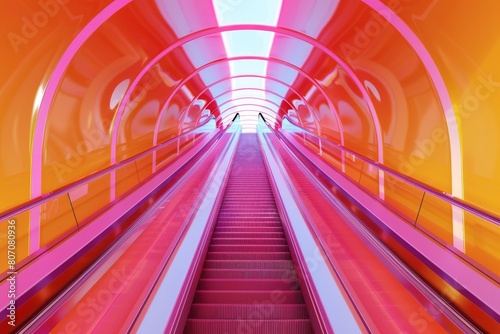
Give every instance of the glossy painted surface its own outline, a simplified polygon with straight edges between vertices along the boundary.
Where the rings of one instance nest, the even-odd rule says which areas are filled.
[[[333,168],[314,152],[305,147],[301,140],[288,133],[279,131],[280,143],[284,142],[294,154],[298,155],[313,177],[322,184],[325,194],[331,192],[335,201],[341,202],[343,206],[338,207],[343,213],[348,212],[358,218],[354,220],[349,220],[353,225],[349,230],[356,230],[358,225],[371,231],[370,235],[360,231],[356,234],[362,238],[368,237],[363,243],[368,246],[372,241],[381,242],[399,256],[397,261],[403,261],[419,273],[419,277],[425,278],[426,282],[435,287],[439,294],[447,296],[448,301],[454,304],[486,332],[498,332],[500,308],[499,299],[499,284],[475,268],[470,259],[466,262],[460,254],[448,251],[439,243],[420,232],[421,228],[416,229],[404,219],[393,209],[389,208],[376,197],[366,192],[365,188],[359,187],[357,180],[350,180],[341,173]],[[308,200],[311,206],[329,197],[324,195]],[[312,211],[314,222],[320,221],[316,213],[325,209],[328,205],[321,205],[318,211]],[[327,228],[338,228],[343,221],[338,222],[334,220],[336,224],[326,223]],[[317,234],[321,237],[329,236],[327,231]],[[344,236],[344,233],[336,232],[333,237],[340,235]],[[443,201],[443,195],[436,195],[437,198]],[[357,251],[361,247],[355,246],[351,248]],[[370,266],[374,262],[368,261],[365,265]],[[404,307],[398,305],[397,312]],[[470,332],[462,328],[459,332]],[[313,191],[303,191],[307,195]],[[333,256],[333,262],[339,257]],[[377,239],[370,239],[374,234]],[[376,254],[378,248],[372,249]],[[418,289],[420,294],[424,290]],[[286,162],[285,165],[294,165]],[[293,176],[297,173],[289,173]],[[419,188],[418,184],[414,185]]]
[[[383,173],[385,181],[384,197],[382,202],[411,224],[432,238],[446,246],[464,255],[467,262],[499,282],[500,271],[497,264],[498,260],[500,236],[500,226],[497,219],[490,215],[483,215],[469,208],[464,209],[463,202],[459,201],[453,202],[439,191],[426,187],[422,184],[401,176],[389,169],[382,169],[375,163],[357,154],[346,151],[338,145],[303,130],[290,119],[286,117],[283,122],[282,132],[295,138],[306,147],[340,171],[357,185],[379,199],[379,186],[378,179]],[[464,226],[464,231],[461,235],[456,233],[456,223],[451,219],[454,211],[463,212],[464,216],[461,221]]]
[[[209,182],[217,183],[221,180],[214,178],[207,180],[206,171],[217,170],[218,155],[212,155],[202,160],[200,168],[193,170],[181,185],[178,185],[179,191],[165,196],[155,206],[154,212],[141,227],[136,229],[128,240],[120,244],[117,251],[100,265],[99,269],[90,274],[85,284],[77,288],[73,295],[59,304],[55,312],[38,326],[37,331],[44,332],[69,332],[76,330],[87,333],[92,331],[106,333],[127,332],[135,322],[137,309],[143,306],[155,283],[164,273],[164,266],[172,266],[177,244],[184,230],[188,230],[197,222],[188,218],[195,212],[192,204],[199,208],[203,199],[203,194],[210,185],[214,188],[218,187]],[[227,143],[235,139],[228,133],[215,150],[218,154],[222,154]],[[183,281],[174,270],[176,284],[182,285]],[[206,211],[211,211],[213,206],[205,205]],[[178,290],[172,289],[171,293],[177,296]],[[156,320],[167,322],[168,318]],[[170,298],[171,303],[175,303],[175,298]],[[190,262],[180,261],[188,266]],[[189,247],[194,252],[197,247]]]
[[[313,129],[322,135],[338,142],[341,127],[346,147],[402,173],[493,212],[500,211],[494,195],[500,183],[500,174],[496,173],[496,105],[500,103],[495,58],[497,36],[500,30],[494,23],[495,1],[487,1],[477,6],[467,2],[452,6],[455,18],[467,14],[467,21],[479,22],[472,30],[444,17],[451,4],[446,1],[329,1],[319,4],[288,0],[280,1],[278,7],[268,8],[271,17],[254,21],[248,12],[252,6],[242,1],[180,1],[159,2],[114,1],[91,1],[84,6],[68,1],[17,1],[2,16],[4,39],[2,106],[2,154],[9,159],[2,174],[2,184],[16,184],[10,195],[2,197],[3,210],[57,188],[149,147],[154,137],[159,142],[175,134],[175,124],[184,120],[184,110],[203,87],[223,77],[233,76],[244,67],[227,63],[197,74],[179,90],[166,106],[165,101],[178,82],[206,64],[232,56],[266,56],[284,63],[268,63],[264,74],[282,78],[313,106],[297,114],[305,127]],[[264,88],[287,96],[287,104],[297,102],[296,93],[263,79]],[[321,85],[322,95],[285,63],[301,68]],[[200,107],[220,91],[213,89],[199,97]],[[232,24],[264,24],[265,28],[231,29]],[[268,51],[258,51],[255,34],[263,41],[271,42]],[[162,57],[156,57],[180,38],[185,38]],[[243,36],[249,45],[241,47],[234,41]],[[281,103],[281,99],[263,93],[265,98]],[[196,118],[196,107],[186,112]],[[226,82],[226,90],[239,84]],[[256,86],[244,80],[241,85]],[[215,29],[200,34],[206,27]],[[225,33],[216,31],[220,25]],[[218,109],[211,110],[217,117]]]
[[[310,255],[307,262],[316,273],[323,264],[323,260],[334,268],[339,281],[346,289],[348,294],[345,298],[352,301],[356,309],[352,312],[361,314],[363,319],[363,327],[369,333],[408,333],[417,332],[425,326],[418,324],[423,319],[439,319],[438,321],[426,322],[425,329],[432,333],[456,333],[461,332],[437,306],[432,300],[424,300],[421,295],[408,289],[404,281],[390,273],[391,269],[384,265],[375,251],[368,246],[342,216],[342,212],[336,210],[315,183],[310,181],[305,167],[294,160],[278,139],[272,134],[264,134],[264,138],[282,160],[282,167],[290,177],[287,183],[293,185],[293,196],[300,205],[300,210],[309,222],[305,224],[324,250]],[[329,318],[343,324],[344,318],[338,318],[333,317]],[[288,189],[285,181],[279,188]],[[343,330],[334,332],[356,332],[352,330]],[[335,298],[332,290],[329,298]]]
[[[9,225],[14,225],[17,235],[15,247],[16,257],[14,268],[10,267],[8,273],[3,273],[0,288],[1,317],[5,320],[0,322],[0,332],[5,333],[12,331],[12,326],[7,323],[10,319],[6,316],[10,311],[6,308],[12,300],[12,295],[9,295],[10,283],[3,278],[12,275],[11,271],[15,269],[16,285],[15,297],[16,303],[16,325],[23,323],[51,299],[56,291],[60,291],[75,279],[75,275],[82,272],[107,250],[127,229],[137,223],[137,218],[151,209],[152,204],[159,200],[177,180],[182,178],[183,172],[191,167],[212,145],[214,141],[221,133],[218,129],[210,131],[210,119],[202,128],[186,133],[175,139],[163,144],[159,148],[145,152],[138,157],[122,163],[55,193],[54,200],[42,202],[41,211],[50,204],[51,213],[54,209],[54,202],[71,198],[72,203],[75,203],[86,194],[81,190],[91,182],[115,172],[117,176],[121,170],[127,170],[142,159],[148,158],[149,162],[156,151],[170,148],[180,153],[164,168],[151,175],[151,162],[146,171],[150,177],[144,178],[144,174],[139,172],[139,163],[131,175],[141,179],[141,183],[125,196],[121,197],[97,217],[90,223],[83,225],[86,221],[78,221],[78,231],[72,235],[63,235],[56,247],[42,249],[23,260],[21,256],[29,256],[28,250],[33,233],[25,229],[26,225],[18,224],[22,219],[9,220]],[[88,213],[92,210],[83,211],[73,205],[70,215],[75,218],[83,213]],[[59,225],[49,227],[59,227],[58,235],[64,232],[62,223],[72,223],[67,217],[61,217],[67,219],[56,221]],[[97,203],[91,197],[81,201],[86,209]],[[19,209],[16,217],[28,220],[26,213]],[[55,231],[45,225],[43,230],[48,232]],[[34,207],[40,206],[39,201],[29,204]],[[203,129],[204,136],[195,136]],[[36,259],[32,258],[42,252],[42,256]],[[117,184],[117,189],[124,187]],[[53,238],[50,243],[55,244]]]
[[[3,3],[5,10],[0,13],[1,55],[0,70],[0,213],[70,185],[194,128],[211,113],[219,127],[229,122],[237,112],[249,124],[255,124],[257,112],[266,113],[274,125],[279,128],[286,113],[301,127],[357,155],[496,217],[500,217],[500,155],[500,89],[498,2],[494,0],[474,1],[430,0],[342,0],[320,1],[290,0],[263,1],[233,0],[92,0],[81,2],[66,0],[22,0]],[[433,237],[492,270],[498,260],[499,227],[454,206],[425,197],[405,182],[400,182],[376,168],[368,169],[348,155],[332,156],[330,162],[358,181],[360,185],[395,209]],[[19,230],[19,261],[35,254],[77,228],[77,221],[88,218],[150,175],[175,152],[165,150],[136,161],[136,172],[129,166],[92,182],[67,198],[55,198],[43,206],[0,222],[0,245],[6,244],[8,220],[16,219]],[[68,201],[75,202],[76,218],[70,218]],[[55,228],[62,219],[64,228]],[[253,91],[242,95],[244,87]]]

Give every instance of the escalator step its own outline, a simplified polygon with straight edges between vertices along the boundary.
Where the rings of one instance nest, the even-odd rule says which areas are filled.
[[[291,271],[288,269],[271,269],[267,270],[253,269],[244,270],[244,271],[237,269],[203,269],[201,276],[201,278],[218,279],[292,279],[296,277],[295,271]]]
[[[213,238],[285,238],[285,236],[284,232],[258,232],[249,231],[245,232],[216,232],[213,234]]]
[[[226,245],[221,244],[217,245],[213,245],[213,244],[209,246],[209,252],[268,252],[288,252],[289,250],[287,245]]]
[[[282,232],[283,230],[281,226],[277,227],[261,227],[253,226],[249,227],[245,226],[242,226],[238,227],[216,227],[214,231],[215,233],[219,232],[223,233],[234,232],[242,232],[244,233],[248,231],[257,232],[265,232],[263,233],[272,232]]]
[[[203,268],[212,269],[285,269],[294,270],[293,262],[289,261],[278,260],[270,261],[252,261],[232,260],[234,261],[226,260],[222,261],[212,260],[206,260]]]
[[[234,320],[192,319],[188,319],[186,326],[185,333],[189,334],[194,333],[268,333],[276,333],[299,334],[312,333],[312,329],[310,320],[303,319],[289,320],[247,320],[247,321],[238,319]]]
[[[253,304],[249,305],[241,304],[193,304],[189,316],[190,318],[207,319],[249,319],[261,320],[284,319],[309,319],[306,306],[302,304],[284,304],[278,305],[271,303],[267,304]]]
[[[231,204],[230,206],[228,205],[223,205],[220,209],[219,215],[220,214],[228,213],[232,213],[236,210],[239,212],[243,212],[246,214],[254,213],[256,209],[257,210],[261,211],[261,213],[270,214],[274,214],[272,215],[278,214],[278,213],[275,208],[264,207],[260,204],[251,206],[248,203],[246,206],[240,205]]]
[[[254,252],[208,252],[205,260],[291,260],[291,256],[289,252],[271,252],[273,253],[265,252],[258,253]]]
[[[216,290],[205,291],[203,290],[197,290],[195,294],[193,302],[196,303],[206,303],[215,304],[219,303],[228,304],[247,304],[264,303],[287,304],[303,304],[304,300],[301,291],[286,291],[270,290],[266,291],[252,290],[230,290],[232,291]]]
[[[266,204],[263,204],[267,202],[260,202],[257,201],[253,202],[239,203],[233,202],[229,202],[223,203],[220,209],[220,213],[229,212],[242,211],[248,211],[254,213],[255,211],[259,211],[271,213],[278,213],[275,206],[271,207]]]
[[[238,245],[247,244],[260,245],[260,244],[283,245],[287,245],[287,242],[285,238],[230,238],[212,238],[212,245],[225,244],[234,244]]]
[[[265,291],[282,290],[294,291],[298,289],[298,285],[297,280],[287,279],[238,279],[240,280],[232,279],[200,279],[198,286],[198,291],[209,290],[217,290],[222,291],[231,290],[235,291],[248,290],[260,291],[261,290]]]
[[[277,214],[262,214],[254,215],[246,213],[234,213],[230,214],[222,213],[219,216],[218,221],[223,222],[233,221],[242,222],[251,222],[257,220],[261,221],[262,222],[279,222],[279,215]]]
[[[219,221],[217,225],[217,227],[281,227],[281,223],[280,220],[267,221],[263,221],[254,219],[250,221],[235,220]]]

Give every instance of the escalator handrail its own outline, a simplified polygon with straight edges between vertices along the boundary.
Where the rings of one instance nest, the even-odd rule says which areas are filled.
[[[47,256],[39,262],[33,262],[36,266],[26,266],[26,270],[20,271],[17,279],[24,277],[24,284],[16,290],[17,299],[16,306],[18,310],[29,302],[35,300],[35,305],[40,298],[35,297],[40,293],[45,294],[44,289],[49,285],[57,285],[63,273],[70,276],[70,284],[76,276],[75,272],[88,268],[85,266],[74,269],[72,259],[89,259],[90,252],[98,246],[100,251],[93,254],[98,254],[93,260],[98,258],[102,254],[117,240],[126,235],[116,231],[116,221],[120,226],[125,219],[139,222],[143,221],[129,212],[140,209],[141,204],[149,207],[159,199],[163,198],[164,193],[156,191],[169,183],[170,177],[178,173],[179,168],[185,168],[191,161],[198,161],[196,156],[205,151],[201,149],[194,155],[181,155],[180,160],[166,166],[153,176],[160,180],[148,179],[143,182],[148,189],[146,195],[132,196],[121,200],[130,200],[126,206],[116,206],[115,209],[125,212],[117,220],[99,217],[107,223],[95,227],[91,224],[86,237],[78,238],[76,243],[66,240],[60,244],[70,245],[62,252],[46,252]],[[231,122],[219,132],[212,137],[207,139],[208,143],[218,140],[235,122]],[[7,280],[3,280],[0,284],[0,289],[8,284]],[[208,144],[202,141],[196,146],[205,146]],[[105,238],[111,237],[115,239],[110,243]],[[98,235],[91,231],[97,231],[103,235]],[[154,192],[155,200],[150,197]],[[140,211],[140,216],[147,211]],[[4,323],[0,321],[0,329]],[[73,270],[67,270],[70,265]],[[168,172],[168,168],[175,169]],[[123,211],[123,207],[130,208]],[[166,169],[168,174],[163,175]],[[93,240],[89,239],[92,233]],[[188,163],[182,162],[184,158]],[[153,181],[154,187],[150,188]],[[2,310],[7,310],[5,305]],[[20,323],[23,327],[25,323]]]
[[[357,224],[353,224],[354,228],[360,233],[359,236],[366,242],[370,244],[370,248],[374,247],[374,251],[381,254],[389,264],[395,268],[391,270],[391,273],[394,269],[398,274],[402,274],[409,282],[414,282],[411,273],[409,276],[405,270],[398,269],[398,266],[407,266],[398,257],[398,256],[389,251],[384,247],[379,246],[384,243],[374,235],[372,235],[364,229],[359,227]],[[332,259],[336,257],[332,254],[332,250],[327,246],[325,246],[327,243],[323,237],[315,224],[308,224],[308,226],[317,241],[318,245],[326,255],[326,261],[328,262],[335,272],[337,271],[336,266]],[[363,314],[366,314],[366,311],[361,311],[356,305],[355,299],[351,295],[350,289],[346,287],[343,278],[337,273],[337,276],[345,290],[349,298],[352,302],[355,308],[362,319],[364,318]],[[451,311],[452,318],[459,321],[454,325],[465,326],[461,329],[465,328],[469,329],[475,327],[469,321],[459,315],[458,316]],[[302,214],[307,218],[306,221],[311,222],[315,220],[315,219],[311,217],[308,210],[301,210]],[[283,146],[288,150],[289,154],[295,154],[282,139],[278,134],[277,138],[281,141]],[[425,293],[426,298],[435,298],[436,294]],[[331,194],[326,196],[331,200],[336,197]],[[300,197],[297,193],[293,193],[296,198]],[[438,267],[444,271],[445,266]],[[271,129],[275,135],[277,131]],[[328,193],[327,189],[324,189],[326,195]],[[416,282],[421,282],[421,279],[417,279]],[[354,215],[354,220],[358,219]],[[348,212],[349,210],[343,209]],[[345,213],[341,214],[345,216]],[[459,260],[461,264],[463,262]],[[411,269],[407,271],[411,272]],[[485,276],[479,276],[483,278]],[[479,300],[484,301],[481,298]],[[445,302],[443,303],[447,304],[449,303]],[[369,327],[370,327],[365,323]]]
[[[197,127],[186,132],[178,136],[158,145],[138,154],[92,174],[84,178],[69,184],[36,198],[30,200],[24,203],[0,213],[0,221],[4,221],[42,204],[66,193],[68,193],[105,175],[113,172],[124,166],[175,142],[199,130],[213,119],[216,118],[212,115]],[[230,127],[234,123],[230,122],[224,130]]]
[[[467,211],[472,214],[489,222],[500,225],[500,217],[480,209],[471,204],[463,202],[463,201],[447,193],[438,190],[420,182],[412,178],[397,172],[377,162],[356,153],[342,146],[301,127],[287,115],[282,118],[289,121],[293,125],[299,128],[307,134],[317,138],[318,140],[325,141],[343,152],[348,153],[368,164],[373,166],[409,184],[446,202],[459,208]],[[278,131],[272,128],[271,124],[264,120],[267,126],[274,132],[279,135]],[[284,137],[280,136],[278,137],[282,138]]]

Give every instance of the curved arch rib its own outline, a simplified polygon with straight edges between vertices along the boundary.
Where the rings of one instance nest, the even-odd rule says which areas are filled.
[[[157,145],[157,135],[163,114],[170,104],[171,101],[177,92],[191,79],[197,75],[202,71],[207,68],[214,66],[221,63],[226,62],[241,60],[261,60],[269,62],[273,62],[278,63],[291,68],[301,74],[311,82],[325,98],[330,110],[334,111],[335,109],[332,102],[324,90],[317,81],[304,71],[300,68],[283,60],[270,57],[248,56],[240,56],[242,57],[224,58],[214,60],[198,68],[188,76],[181,81],[176,87],[171,94],[162,108],[156,123],[155,130],[156,137],[154,137],[153,141],[153,145]]]
[[[209,90],[216,85],[233,79],[242,78],[258,78],[276,82],[282,85],[291,91],[300,98],[301,102],[306,106],[310,113],[314,113],[314,110],[304,96],[297,91],[293,86],[283,81],[273,77],[258,75],[240,75],[236,76],[231,76],[218,80],[204,88],[192,101],[189,107],[192,107],[193,103],[201,97],[205,92]],[[339,129],[340,143],[344,147],[344,142],[343,123],[337,110],[334,105],[332,110]],[[297,110],[295,106],[294,110]],[[298,120],[302,123],[300,119]],[[324,98],[327,99],[327,97]]]

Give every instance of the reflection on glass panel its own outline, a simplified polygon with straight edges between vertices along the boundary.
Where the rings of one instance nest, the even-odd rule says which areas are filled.
[[[426,192],[416,224],[416,226],[445,243],[449,245],[453,245],[453,228],[452,205]]]
[[[500,267],[498,264],[500,260],[500,225],[488,221],[466,212],[465,217],[464,231],[465,235],[465,254],[481,265],[485,267],[496,275],[500,277]]]

